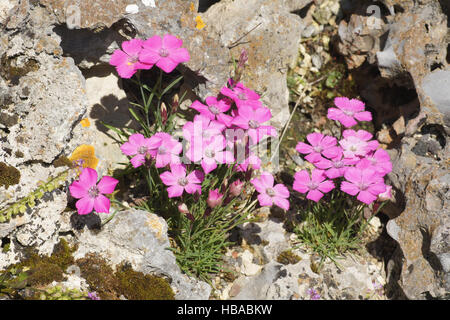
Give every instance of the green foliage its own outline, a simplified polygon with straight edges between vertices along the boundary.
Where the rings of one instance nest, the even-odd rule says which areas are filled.
[[[182,214],[176,211],[174,215],[167,220],[172,234],[178,247],[172,249],[176,257],[178,264],[183,271],[189,275],[194,275],[203,280],[209,281],[211,274],[216,273],[222,270],[222,256],[225,250],[231,243],[227,240],[228,236],[228,232],[236,226],[250,220],[247,218],[256,204],[256,201],[252,202],[248,198],[245,204],[241,206],[241,199],[234,197],[229,194],[229,190],[225,189],[221,185],[222,181],[229,180],[234,175],[230,167],[223,165],[218,167],[215,176],[207,175],[202,184],[202,190],[213,190],[217,188],[223,192],[223,203],[212,209],[207,206],[208,192],[202,192],[201,196],[186,195],[183,199],[189,209],[189,215]]]
[[[119,176],[136,177],[138,181],[144,179],[147,185],[147,194],[146,201],[138,204],[140,209],[158,213],[166,219],[168,223],[170,236],[175,240],[173,251],[176,257],[178,265],[186,273],[208,281],[211,273],[215,273],[221,270],[223,252],[230,243],[227,241],[228,231],[237,225],[244,222],[254,204],[247,203],[244,207],[238,207],[236,198],[229,196],[227,188],[223,181],[233,181],[238,174],[232,171],[232,166],[224,165],[218,166],[213,175],[206,175],[205,179],[202,184],[202,194],[191,195],[186,193],[180,198],[173,199],[169,198],[165,187],[159,176],[166,168],[156,168],[151,160],[147,164],[135,169],[129,162]],[[185,117],[177,111],[179,106],[184,99],[185,93],[178,99],[170,99],[166,97],[182,80],[181,76],[170,79],[166,83],[161,70],[156,81],[151,87],[142,82],[143,73],[138,73],[137,80],[129,80],[136,86],[135,90],[140,96],[139,101],[131,103],[133,107],[128,109],[132,116],[141,126],[141,133],[147,138],[160,131],[171,133],[175,130],[176,117]],[[207,206],[209,191],[217,188],[223,195],[224,203],[212,209]],[[103,124],[118,135],[117,141],[121,144],[127,141],[129,136],[136,132],[129,129],[116,128],[108,124]],[[179,203],[184,203],[189,210],[188,214],[179,213],[178,208]],[[187,171],[191,172],[194,166],[187,166]],[[171,105],[166,101],[172,101]]]
[[[356,204],[348,198],[345,194],[338,190],[334,190],[327,195],[320,202],[312,204],[308,202],[308,208],[301,212],[302,223],[294,227],[294,231],[298,236],[299,240],[305,244],[321,257],[321,262],[318,268],[319,271],[326,258],[328,258],[338,265],[337,259],[349,250],[355,250],[360,248],[362,234],[369,223],[363,217],[364,205],[360,203]]]
[[[16,202],[11,204],[0,211],[0,223],[7,222],[14,216],[19,214],[23,214],[30,208],[34,208],[38,200],[42,198],[46,192],[51,192],[59,188],[64,185],[68,178],[70,170],[77,170],[70,168],[61,173],[55,177],[49,177],[47,181],[40,184],[38,188],[37,188],[25,197]],[[0,162],[0,187],[1,185],[1,178],[3,171],[2,167]],[[19,175],[20,180],[20,172]]]
[[[39,300],[87,300],[87,293],[74,289],[67,289],[60,286],[53,286],[47,289],[38,291],[35,298]]]
[[[11,298],[15,298],[17,295],[17,291],[24,288],[26,285],[28,276],[26,272],[22,272],[20,268],[11,267],[6,270],[0,272],[0,296],[5,295]]]
[[[327,77],[325,83],[326,86],[331,89],[335,88],[340,81],[343,77],[343,74],[340,72],[336,70],[334,70],[330,72]]]

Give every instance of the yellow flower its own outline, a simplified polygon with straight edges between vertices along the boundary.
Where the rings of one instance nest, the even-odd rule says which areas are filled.
[[[196,24],[197,22],[196,28],[199,30],[203,29],[206,26],[202,19],[200,15],[199,15],[195,18]]]
[[[82,122],[80,122],[83,127],[88,127],[90,126],[90,122],[88,118],[85,118],[80,121]]]
[[[99,160],[95,155],[95,148],[91,145],[84,145],[84,144],[77,147],[69,158],[70,161],[80,160],[84,160],[83,166],[84,168],[88,167],[94,169],[97,167]]]
[[[193,2],[191,2],[190,5],[190,11],[193,12],[195,11],[195,6]]]

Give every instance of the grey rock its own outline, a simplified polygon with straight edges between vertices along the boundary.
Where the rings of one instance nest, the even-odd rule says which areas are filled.
[[[438,70],[427,75],[424,78],[421,85],[425,95],[444,117],[444,122],[446,126],[450,127],[450,97],[448,93],[450,92],[450,69],[445,70]]]
[[[98,232],[85,229],[76,233],[76,238],[79,244],[78,250],[74,254],[75,259],[81,258],[90,253],[96,253],[103,257],[113,266],[125,261],[129,262],[135,270],[140,271],[146,274],[150,273],[168,277],[174,290],[176,299],[205,300],[209,298],[211,288],[207,283],[199,281],[182,274],[171,251],[167,250],[170,246],[167,234],[167,225],[164,219],[145,211],[129,210],[120,212]]]

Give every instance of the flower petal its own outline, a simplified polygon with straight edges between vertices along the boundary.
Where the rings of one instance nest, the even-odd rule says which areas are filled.
[[[109,213],[110,207],[110,200],[106,197],[102,195],[97,195],[99,196],[95,198],[94,203],[94,210],[98,213]]]
[[[89,189],[91,187],[96,185],[98,177],[97,171],[91,168],[87,167],[83,169],[83,170],[79,177],[80,184],[87,189]]]
[[[105,194],[109,194],[113,192],[115,188],[119,181],[116,179],[109,176],[103,176],[103,177],[100,181],[97,186],[100,193]]]
[[[264,193],[262,193],[257,196],[257,197],[261,206],[272,206],[273,202],[272,198],[268,195]]]
[[[184,189],[182,186],[178,185],[173,185],[167,188],[168,196],[170,198],[176,197],[180,197],[183,193]]]
[[[78,181],[74,181],[69,187],[69,189],[71,196],[78,199],[83,198],[88,196],[88,188],[85,188],[83,184]]]
[[[317,202],[323,197],[323,193],[322,193],[316,189],[309,191],[309,192],[306,197],[308,199]]]
[[[288,210],[289,210],[290,203],[289,202],[287,199],[279,197],[274,197],[273,200],[274,204],[283,209],[287,211]]]
[[[84,197],[77,201],[76,204],[75,204],[78,211],[78,214],[83,215],[85,215],[91,213],[94,207],[94,199],[93,199],[89,197]]]

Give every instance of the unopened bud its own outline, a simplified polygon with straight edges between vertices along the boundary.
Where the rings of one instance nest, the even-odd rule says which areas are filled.
[[[239,196],[242,191],[244,184],[244,182],[243,182],[238,179],[239,180],[234,181],[230,186],[230,194],[236,197]]]
[[[214,190],[210,190],[209,192],[209,196],[207,200],[207,203],[210,208],[213,208],[220,204],[222,202],[223,194],[220,194],[217,188]]]

